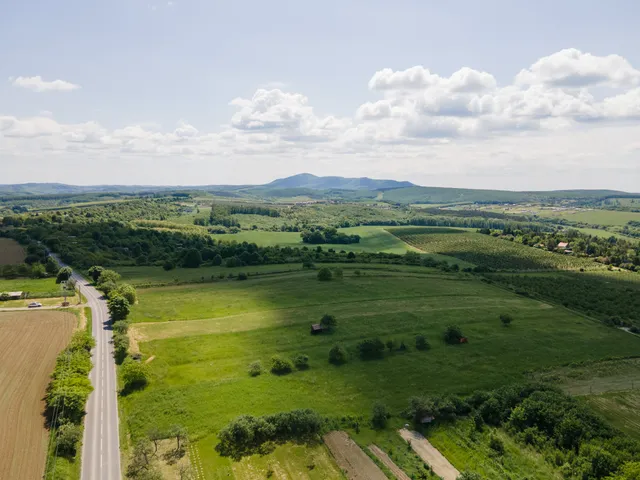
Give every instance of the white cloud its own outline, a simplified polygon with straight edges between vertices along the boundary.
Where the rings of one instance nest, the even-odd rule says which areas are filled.
[[[624,174],[625,183],[638,178],[637,140],[640,136],[640,128],[630,121],[640,119],[640,86],[634,86],[638,73],[625,59],[615,56],[599,57],[570,50],[542,58],[511,83],[500,85],[490,73],[465,67],[446,77],[419,66],[397,71],[386,69],[375,72],[368,84],[374,98],[356,108],[350,118],[319,114],[305,95],[276,88],[259,88],[251,98],[236,98],[229,103],[236,111],[218,131],[201,131],[197,126],[182,120],[169,130],[147,122],[108,129],[96,122],[59,123],[48,113],[29,118],[0,115],[0,153],[4,157],[59,158],[76,153],[88,159],[110,159],[106,164],[128,160],[141,162],[153,159],[160,167],[146,170],[150,176],[173,170],[182,160],[205,170],[211,165],[234,165],[240,182],[247,182],[260,171],[273,172],[273,164],[288,172],[311,170],[310,164],[326,169],[325,173],[360,173],[388,175],[398,171],[451,178],[455,175],[522,175],[523,180],[539,171],[557,172],[568,167],[593,175],[601,175],[602,165],[611,165]],[[221,183],[195,176],[193,183]],[[163,183],[189,183],[172,177]],[[601,85],[609,86],[603,99]]]
[[[46,92],[57,91],[66,92],[75,90],[81,88],[79,85],[62,80],[47,81],[43,80],[41,76],[25,77],[20,76],[16,78],[10,78],[9,80],[12,84],[14,86],[31,90],[37,92]]]
[[[604,84],[615,86],[634,86],[640,84],[640,71],[632,67],[626,59],[618,55],[596,56],[571,47],[540,59],[529,68],[521,71],[516,77],[516,84],[522,85],[543,84],[558,87],[585,87]]]

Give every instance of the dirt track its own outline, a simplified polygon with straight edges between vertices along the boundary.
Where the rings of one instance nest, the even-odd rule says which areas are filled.
[[[327,434],[323,437],[325,442],[335,459],[340,468],[345,472],[348,480],[388,480],[382,471],[346,433],[341,431],[334,431]]]
[[[67,345],[77,321],[73,314],[61,312],[43,311],[34,312],[0,312],[0,413],[0,479],[37,479],[42,477],[45,464],[48,433],[44,426],[44,419],[42,415],[44,408],[43,399],[50,375],[53,371],[57,354]]]
[[[385,452],[375,445],[371,445],[367,448],[393,473],[397,480],[411,480],[411,478],[406,475],[403,470],[401,470]]]
[[[411,446],[416,453],[430,466],[434,472],[445,480],[456,480],[460,473],[436,448],[432,446],[428,440],[424,436],[417,432],[404,429],[398,430],[403,439],[411,442]]]

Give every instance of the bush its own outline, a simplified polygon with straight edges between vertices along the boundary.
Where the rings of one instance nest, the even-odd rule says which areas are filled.
[[[336,327],[337,325],[337,320],[335,316],[333,315],[328,314],[324,314],[320,321],[321,325],[327,329],[332,329]]]
[[[123,296],[118,293],[113,293],[110,297],[107,303],[108,308],[110,317],[113,321],[117,321],[126,319],[130,312],[130,304],[128,300]]]
[[[318,280],[323,281],[330,281],[332,278],[332,273],[330,269],[326,267],[322,267],[318,272],[317,276]]]
[[[127,356],[129,345],[129,337],[125,334],[119,333],[113,334],[114,356],[115,360],[117,364],[121,364]]]
[[[415,345],[417,350],[422,350],[422,351],[430,349],[430,345],[424,335],[417,335],[415,339]]]
[[[241,281],[246,280],[248,279],[248,275],[246,273],[242,272],[238,274],[237,279],[237,280]]]
[[[460,328],[456,325],[451,325],[446,328],[444,335],[444,339],[446,343],[451,344],[459,344],[461,339],[464,338]]]
[[[499,455],[503,455],[505,451],[505,449],[503,441],[499,438],[493,435],[490,438],[489,442],[489,446],[492,451]]]
[[[262,373],[263,369],[262,364],[259,360],[251,363],[248,368],[248,372],[251,377],[259,376]]]
[[[373,427],[377,429],[383,429],[387,426],[387,421],[390,416],[387,408],[384,404],[380,402],[376,402],[373,407],[372,419],[371,422]]]
[[[329,353],[329,362],[338,365],[343,364],[347,362],[348,356],[347,352],[343,346],[339,345],[334,345],[331,349]]]
[[[278,355],[271,356],[271,364],[270,371],[275,374],[280,375],[289,373],[293,371],[293,366],[292,362],[288,359],[283,358]]]
[[[57,432],[56,441],[58,453],[62,456],[69,457],[73,457],[75,456],[78,443],[81,439],[82,435],[82,430],[81,426],[67,423],[60,426]]]
[[[124,387],[125,392],[143,388],[148,384],[148,372],[145,364],[127,358],[123,363],[121,367],[120,372]]]
[[[304,354],[298,354],[294,357],[293,362],[294,364],[297,369],[302,370],[309,368],[309,359],[308,355]]]
[[[172,260],[168,260],[163,263],[163,269],[166,271],[170,271],[176,268],[176,264]]]
[[[502,313],[504,314],[500,314],[500,320],[504,326],[508,326],[513,322],[513,318],[511,315]]]
[[[357,347],[361,358],[364,359],[371,359],[380,358],[383,356],[385,347],[384,343],[380,339],[377,338],[373,339],[367,339],[360,342]]]

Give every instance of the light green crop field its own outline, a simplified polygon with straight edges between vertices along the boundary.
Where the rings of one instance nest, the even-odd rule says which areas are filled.
[[[178,422],[186,427],[200,452],[203,464],[213,467],[223,462],[213,450],[216,432],[239,414],[260,415],[308,406],[327,416],[367,415],[376,399],[385,402],[396,416],[406,407],[408,398],[417,394],[463,393],[526,380],[525,371],[612,355],[631,355],[639,350],[639,338],[538,301],[510,293],[461,274],[417,274],[367,271],[365,276],[346,275],[342,280],[319,282],[312,271],[238,281],[144,289],[139,290],[139,303],[133,308],[132,319],[131,336],[145,358],[155,357],[149,364],[152,382],[146,389],[121,398],[122,420],[133,437],[143,434],[153,424],[163,429]],[[311,368],[278,377],[266,371],[255,379],[247,374],[247,364],[259,359],[266,367],[274,353],[288,358],[298,353],[309,354]],[[356,345],[361,339],[375,338],[405,342],[410,351],[385,352],[384,359],[364,361],[356,356]],[[468,345],[446,346],[441,339],[445,326],[458,323],[469,340]],[[339,325],[332,334],[310,335],[310,326],[325,313],[335,314]],[[349,362],[339,367],[328,364],[328,351],[334,343],[342,343],[350,354]],[[428,351],[415,351],[414,335],[425,334],[433,347]],[[516,318],[510,327],[503,327],[497,316],[506,311]]]
[[[557,211],[544,209],[537,212],[541,217],[562,218],[572,221],[593,224],[609,226],[621,226],[626,224],[630,221],[640,221],[640,213],[636,212],[629,212],[609,210],[571,210]]]
[[[55,283],[55,278],[37,279],[18,278],[10,280],[6,279],[0,279],[0,292],[17,291],[21,291],[29,294],[30,297],[35,298],[39,296],[47,297],[48,296],[64,296],[60,285]]]
[[[637,241],[638,239],[625,235],[619,233],[601,229],[579,227],[575,229],[585,234],[594,236],[598,237],[609,238],[612,236],[619,239],[623,239],[633,241]]]
[[[430,442],[460,471],[473,471],[488,479],[525,478],[532,480],[560,480],[564,478],[558,469],[555,469],[551,463],[546,461],[543,455],[530,448],[519,444],[510,436],[500,429],[485,428],[483,432],[474,432],[474,426],[470,420],[458,421],[454,423],[440,425],[428,431],[426,435]],[[493,434],[503,441],[505,448],[505,454],[497,457],[493,454],[488,442]]]
[[[636,389],[622,392],[615,392],[583,397],[586,402],[597,412],[610,422],[613,426],[626,433],[635,439],[640,440],[640,385],[636,385]]]
[[[337,251],[371,252],[375,253],[380,252],[400,254],[416,250],[398,238],[392,235],[382,227],[363,226],[339,229],[339,232],[349,235],[361,235],[360,243],[343,245],[339,244],[325,244],[319,245],[325,250],[331,248]],[[300,247],[307,246],[312,249],[318,246],[303,243],[299,232],[274,232],[254,230],[255,231],[243,231],[237,234],[231,234],[213,235],[217,240],[255,243],[261,246],[272,246],[277,245],[281,246]]]
[[[464,261],[501,270],[535,270],[552,269],[575,270],[580,268],[591,269],[603,269],[602,265],[598,264],[592,260],[558,253],[554,253],[520,244],[503,239],[463,229],[434,227],[413,227],[407,228],[402,227],[387,229],[402,240],[426,253],[436,253],[458,258]]]

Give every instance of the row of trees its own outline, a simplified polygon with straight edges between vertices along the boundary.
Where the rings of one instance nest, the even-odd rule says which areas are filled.
[[[304,243],[317,244],[352,244],[359,243],[361,238],[358,234],[349,235],[339,231],[335,228],[331,227],[326,228],[318,227],[313,227],[309,230],[304,230],[300,235]]]

